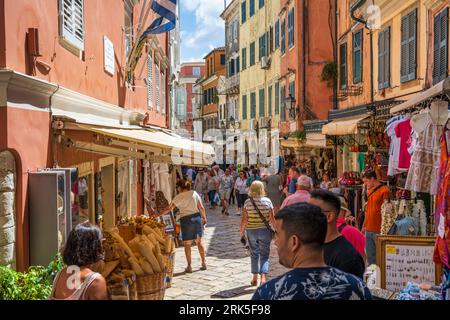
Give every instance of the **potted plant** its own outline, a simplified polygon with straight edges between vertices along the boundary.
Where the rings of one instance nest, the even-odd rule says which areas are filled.
[[[321,77],[321,81],[327,81],[329,86],[333,86],[337,81],[338,75],[338,69],[337,65],[333,60],[332,62],[328,62],[324,67],[322,71]]]

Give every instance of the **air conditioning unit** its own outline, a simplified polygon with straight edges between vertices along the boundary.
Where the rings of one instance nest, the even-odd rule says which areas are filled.
[[[264,56],[262,57],[261,58],[261,62],[260,60],[261,66],[261,68],[264,69],[269,69],[270,67],[270,63],[271,61],[269,57],[268,56]]]
[[[256,130],[257,124],[257,120],[255,119],[250,119],[249,124],[249,130]]]

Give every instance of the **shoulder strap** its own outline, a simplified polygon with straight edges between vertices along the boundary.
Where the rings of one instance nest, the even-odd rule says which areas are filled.
[[[255,209],[266,226],[269,230],[272,230],[268,222],[264,216],[261,212],[258,207],[254,201],[255,200],[251,197],[249,197],[250,200],[255,208]]]
[[[92,283],[97,279],[100,274],[96,273],[97,272],[93,272],[88,275],[88,276],[83,282],[80,294],[80,298],[81,300],[85,300],[85,295],[87,292]]]
[[[381,184],[375,188],[367,197],[367,200],[377,191],[382,187],[385,185],[383,184]]]
[[[347,226],[346,223],[342,223],[339,227],[338,229],[339,233],[342,233],[343,229]]]

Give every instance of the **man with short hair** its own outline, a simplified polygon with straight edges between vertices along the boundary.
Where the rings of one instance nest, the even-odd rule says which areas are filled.
[[[299,167],[293,166],[289,169],[289,176],[290,180],[287,186],[284,190],[287,196],[294,194],[296,191],[296,186],[299,175],[300,177],[300,172],[298,168]]]
[[[339,233],[337,225],[337,220],[340,213],[341,205],[340,199],[333,193],[327,190],[317,189],[312,192],[309,203],[320,207],[325,214],[327,222],[327,230],[324,248],[324,259],[327,264],[340,270],[354,275],[362,279],[365,271],[365,266],[363,258],[348,240]]]
[[[310,190],[313,190],[314,188],[314,184],[312,178],[307,175],[307,170],[305,168],[300,168],[299,170],[300,172],[300,176],[303,176],[307,177],[310,183]]]
[[[327,217],[319,207],[306,203],[299,203],[280,210],[275,217],[276,242],[280,264],[293,270],[289,271],[283,275],[271,280],[257,289],[252,299],[257,300],[355,300],[368,300],[372,299],[370,292],[361,279],[337,269],[326,265],[324,258],[324,243],[327,233]]]
[[[297,181],[297,191],[293,194],[287,197],[283,202],[281,206],[281,209],[288,206],[298,203],[303,202],[308,202],[310,198],[310,184],[309,179],[305,176],[300,176]]]
[[[223,208],[222,209],[222,214],[229,215],[228,210],[229,205],[228,203],[234,183],[234,180],[230,173],[230,169],[226,168],[224,176],[220,177],[220,186],[219,193],[222,203]]]
[[[376,263],[376,236],[381,232],[381,207],[385,200],[391,199],[391,193],[388,187],[378,181],[376,173],[373,171],[368,171],[363,174],[363,181],[367,189],[367,201],[365,213],[365,217],[362,231],[365,232],[366,238],[366,251],[368,263],[370,265]]]

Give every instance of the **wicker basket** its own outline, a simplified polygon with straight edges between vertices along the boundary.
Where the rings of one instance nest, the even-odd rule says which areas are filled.
[[[136,236],[136,226],[128,225],[120,225],[118,226],[119,234],[123,239],[125,242],[126,244]]]
[[[138,300],[137,290],[136,286],[136,282],[129,279],[127,279],[120,283],[108,284],[108,293],[111,300]]]
[[[138,300],[163,300],[165,293],[165,279],[166,273],[158,273],[153,275],[137,276],[136,279],[136,287]]]
[[[170,288],[172,282],[174,270],[174,263],[175,255],[173,254],[169,254],[171,255],[163,255],[163,259],[166,269],[166,273],[165,282],[166,288]]]

